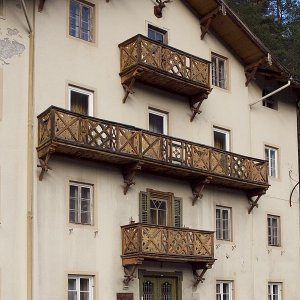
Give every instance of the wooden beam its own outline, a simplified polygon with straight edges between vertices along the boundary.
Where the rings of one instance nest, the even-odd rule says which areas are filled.
[[[45,0],[41,0],[39,1],[38,10],[40,12],[42,12],[43,8],[44,8]]]
[[[211,90],[208,91],[193,97],[189,99],[190,106],[191,112],[192,110],[192,115],[190,119],[190,122],[192,122],[196,116],[196,115],[201,113],[202,112],[200,109],[201,105],[204,100],[208,98],[208,95]]]
[[[198,199],[201,199],[203,195],[202,192],[206,185],[209,184],[212,179],[212,177],[200,177],[199,179],[192,182],[191,181],[191,186],[193,195],[193,199],[192,203],[193,207],[194,205]]]
[[[247,193],[248,201],[250,205],[250,208],[248,210],[248,214],[250,214],[254,208],[255,207],[259,208],[258,207],[258,202],[262,195],[264,195],[266,193],[266,189],[257,189],[250,191]],[[256,197],[253,201],[252,197]]]
[[[137,172],[141,170],[141,164],[142,163],[138,162],[136,163],[135,163],[124,166],[122,172],[124,180],[125,185],[124,188],[124,195],[126,195],[128,190],[129,190],[130,186],[135,184],[134,179],[137,173]]]

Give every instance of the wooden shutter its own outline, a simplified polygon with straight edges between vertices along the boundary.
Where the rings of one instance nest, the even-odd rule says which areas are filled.
[[[149,198],[147,193],[141,191],[139,197],[139,201],[140,213],[139,217],[140,219],[140,223],[145,224],[149,224],[149,216],[150,218],[149,209]]]
[[[177,197],[173,197],[173,226],[176,227],[182,227],[182,198]]]

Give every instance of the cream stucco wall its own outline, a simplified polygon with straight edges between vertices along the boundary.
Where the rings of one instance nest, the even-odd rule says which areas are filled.
[[[231,151],[241,154],[264,159],[264,144],[279,147],[280,159],[280,179],[270,180],[271,187],[259,202],[259,206],[249,215],[247,197],[243,192],[209,186],[205,189],[203,198],[192,206],[190,185],[186,182],[142,173],[136,179],[136,183],[124,197],[122,188],[123,179],[119,168],[90,162],[54,157],[50,161],[51,170],[44,176],[43,182],[38,181],[39,168],[34,168],[34,267],[33,278],[34,300],[58,300],[67,299],[67,273],[96,274],[96,299],[116,299],[116,292],[122,292],[123,269],[121,262],[121,237],[120,226],[128,223],[131,216],[137,223],[139,219],[138,198],[139,192],[148,188],[172,193],[183,198],[183,225],[194,229],[215,230],[215,206],[220,205],[232,208],[232,229],[233,238],[231,242],[215,241],[216,264],[205,275],[206,280],[195,289],[193,285],[193,275],[189,266],[172,264],[146,264],[139,268],[164,272],[182,272],[183,300],[215,299],[215,280],[234,280],[234,300],[266,299],[268,281],[283,282],[284,299],[298,299],[296,279],[300,277],[299,236],[299,215],[298,192],[293,195],[293,206],[289,207],[289,195],[295,183],[289,175],[298,178],[295,102],[292,95],[285,93],[280,94],[278,111],[268,109],[257,103],[250,111],[249,104],[261,96],[261,89],[255,82],[246,87],[243,65],[234,55],[211,34],[207,34],[204,40],[200,40],[199,19],[180,1],[174,1],[167,6],[160,20],[153,15],[153,2],[140,0],[122,1],[96,1],[96,43],[90,44],[68,36],[68,1],[54,0],[46,2],[43,12],[35,15],[35,101],[34,112],[36,116],[51,105],[67,108],[67,84],[72,83],[95,90],[94,116],[147,129],[147,116],[148,106],[169,112],[169,135],[213,146],[212,126],[217,125],[231,130]],[[1,299],[25,299],[26,289],[26,167],[27,119],[28,43],[25,19],[21,11],[13,2],[7,6],[5,20],[0,19],[1,31],[0,39],[4,39],[7,28],[17,28],[22,38],[18,36],[26,50],[20,55],[1,65],[3,81],[3,102],[0,106],[0,140],[5,142],[5,147],[0,147],[0,242],[0,283]],[[229,91],[215,88],[201,106],[202,112],[191,124],[189,120],[191,113],[185,98],[137,84],[133,95],[129,96],[126,104],[121,104],[124,93],[119,76],[119,43],[139,33],[147,35],[147,23],[167,29],[169,45],[209,60],[212,51],[228,58],[229,72]],[[94,184],[94,226],[74,226],[68,223],[68,184],[70,180]],[[281,219],[281,231],[282,245],[278,248],[267,246],[267,214],[279,215]],[[139,282],[136,278],[130,285],[128,292],[134,292],[135,299],[139,299]],[[37,146],[37,122],[35,117],[34,133]],[[34,153],[35,166],[38,161]]]

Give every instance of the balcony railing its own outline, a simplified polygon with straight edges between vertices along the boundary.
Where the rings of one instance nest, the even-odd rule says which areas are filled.
[[[191,229],[151,225],[148,225],[137,223],[132,224],[121,227],[122,231],[122,253],[123,265],[133,264],[134,259],[136,264],[140,263],[144,260],[151,260],[177,262],[189,262],[193,263],[214,261],[214,232],[208,231],[203,231]]]
[[[123,166],[133,163],[140,163],[142,171],[148,171],[168,176],[190,180],[203,176],[211,178],[210,183],[245,190],[251,190],[259,188],[268,188],[267,161],[248,157],[224,151],[211,147],[172,137],[147,131],[130,126],[82,115],[55,107],[51,107],[38,116],[39,135],[37,151],[40,159],[44,160],[47,155],[56,153],[84,159],[88,159],[118,164]]]
[[[142,35],[137,35],[124,42],[119,45],[120,51],[121,70],[120,73],[122,84],[129,86],[132,78],[139,80],[152,86],[161,88],[171,92],[190,97],[198,96],[204,93],[208,94],[210,91],[210,62],[172,47],[152,40]]]

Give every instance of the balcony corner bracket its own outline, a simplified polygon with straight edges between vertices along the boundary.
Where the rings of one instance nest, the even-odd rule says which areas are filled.
[[[256,80],[255,76],[260,66],[267,64],[271,65],[271,62],[269,56],[267,57],[262,58],[256,62],[253,63],[246,66],[245,67],[245,73],[246,79],[245,86],[248,86],[251,81],[255,81]]]
[[[254,208],[255,207],[259,208],[258,207],[258,202],[262,195],[264,195],[266,193],[266,189],[254,189],[256,190],[249,191],[247,194],[248,201],[250,205],[250,208],[248,210],[248,214],[250,214]],[[253,199],[254,198],[256,199]]]
[[[212,177],[202,177],[198,179],[191,182],[191,186],[193,195],[192,203],[193,207],[194,205],[197,201],[197,200],[202,198],[203,196],[203,194],[202,193],[206,185],[209,184],[212,179]]]
[[[225,16],[226,14],[226,9],[223,3],[222,5],[216,8],[204,16],[200,19],[201,33],[201,40],[203,40],[203,39],[208,32],[213,19],[217,17],[217,16],[221,14]]]
[[[195,279],[193,287],[194,285],[195,289],[197,287],[199,283],[203,283],[205,279],[204,276],[207,270],[212,268],[212,262],[208,262],[210,263],[205,263],[204,265],[192,264],[192,268],[193,274]],[[202,271],[199,273],[198,269]]]
[[[137,265],[134,265],[130,266],[124,266],[124,272],[123,287],[124,289],[128,289],[129,285],[130,281],[131,282],[135,277],[136,279],[135,272],[137,268]]]
[[[129,84],[125,83],[122,83],[122,85],[125,91],[125,94],[122,100],[122,103],[125,103],[129,95],[134,93],[133,87],[138,76],[143,70],[142,68],[137,68],[133,73],[131,77],[130,83]]]
[[[41,168],[41,171],[39,176],[39,180],[42,181],[45,173],[49,171],[47,170],[52,170],[49,166],[49,160],[51,156],[55,151],[55,147],[54,146],[50,146],[47,151],[46,155],[44,157],[40,157],[39,160],[40,164],[37,165],[37,167]]]
[[[141,170],[142,163],[140,162],[135,163],[129,164],[123,167],[122,172],[125,185],[124,188],[124,195],[126,195],[130,187],[130,186],[135,184],[134,180],[137,173],[137,172]]]
[[[196,116],[196,115],[201,113],[202,111],[200,109],[201,105],[204,100],[208,98],[208,92],[206,92],[195,96],[191,98],[190,99],[189,104],[190,102],[190,108],[192,112],[192,115],[190,119],[190,122],[192,122]]]
[[[166,6],[165,4],[171,2],[171,0],[156,0],[157,5],[154,6],[154,15],[158,18],[162,18],[162,14],[163,8],[167,7]]]

